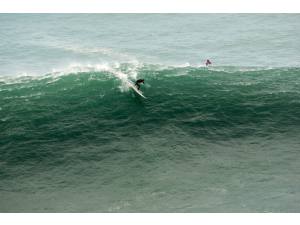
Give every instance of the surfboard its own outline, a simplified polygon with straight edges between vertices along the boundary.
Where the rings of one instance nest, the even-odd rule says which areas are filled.
[[[141,91],[137,89],[137,88],[131,81],[127,81],[127,82],[130,88],[131,87],[137,94],[146,99],[146,98]]]

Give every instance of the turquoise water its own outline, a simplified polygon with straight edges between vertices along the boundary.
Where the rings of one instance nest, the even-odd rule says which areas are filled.
[[[300,99],[300,33],[299,28],[300,18],[297,14],[87,14],[0,14],[0,212],[299,212],[300,207]],[[140,98],[126,84],[126,80],[133,80],[144,77],[146,83],[140,87],[147,99]],[[208,57],[214,65],[206,69],[203,64]]]

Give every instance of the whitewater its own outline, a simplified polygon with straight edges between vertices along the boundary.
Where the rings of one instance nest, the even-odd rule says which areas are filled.
[[[300,150],[300,38],[299,28],[300,18],[297,14],[101,14],[1,14],[0,22],[0,212],[299,212],[300,198]],[[129,88],[126,81],[141,79],[146,79],[141,88],[147,99],[143,99]],[[213,62],[212,66],[204,67],[207,58]]]

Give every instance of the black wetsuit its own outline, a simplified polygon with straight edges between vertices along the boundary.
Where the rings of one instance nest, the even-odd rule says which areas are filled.
[[[144,83],[144,79],[138,79],[135,83],[136,87],[137,85],[138,91],[140,88],[140,83]]]

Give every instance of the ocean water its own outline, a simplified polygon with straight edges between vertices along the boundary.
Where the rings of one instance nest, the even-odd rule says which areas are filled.
[[[0,14],[0,212],[300,212],[300,14]],[[126,86],[126,80],[145,79],[145,84],[140,87],[147,99],[142,99]],[[214,64],[207,68],[203,64],[208,57]]]

